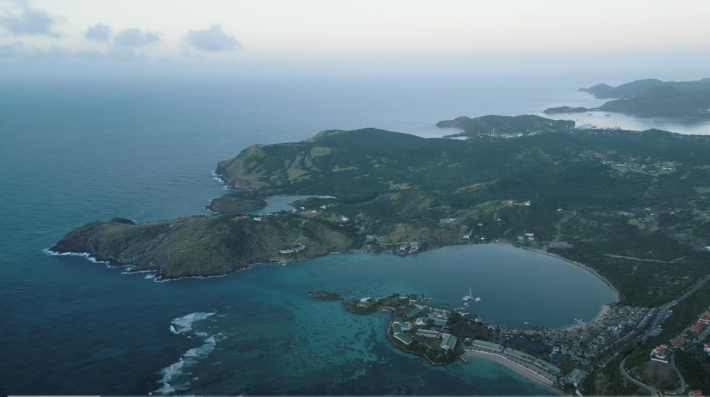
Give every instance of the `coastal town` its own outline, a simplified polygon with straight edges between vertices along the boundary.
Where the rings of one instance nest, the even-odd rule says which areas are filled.
[[[527,324],[519,329],[505,328],[483,319],[468,309],[471,303],[481,301],[469,295],[464,298],[464,306],[458,307],[422,295],[412,294],[406,295],[395,294],[381,299],[366,297],[342,303],[352,313],[367,314],[380,310],[390,312],[392,316],[387,326],[386,334],[390,342],[401,350],[424,357],[432,365],[445,365],[460,360],[466,364],[471,357],[481,357],[495,361],[540,384],[566,394],[584,396],[583,381],[594,370],[602,369],[611,361],[617,358],[625,345],[657,333],[670,314],[670,309],[634,307],[616,304],[604,305],[600,314],[595,320],[588,323],[576,319],[573,326],[562,329],[548,329]],[[710,306],[687,329],[666,345],[659,346],[651,352],[649,360],[666,363],[674,350],[683,349],[694,343],[704,343],[704,350],[710,357],[710,343],[705,341],[710,333]],[[702,395],[702,390],[691,390],[695,397]]]

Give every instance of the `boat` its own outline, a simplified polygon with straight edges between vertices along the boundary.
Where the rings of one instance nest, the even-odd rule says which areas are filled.
[[[528,322],[524,322],[524,325],[529,325],[529,323]]]
[[[482,299],[479,297],[477,297],[473,300],[476,302],[480,302]]]
[[[469,307],[470,303],[468,302],[464,304],[464,307],[467,308]]]
[[[469,286],[469,295],[463,297],[463,300],[467,301],[469,300],[473,300],[471,289]]]
[[[585,324],[583,323],[585,322],[581,319],[574,319],[574,323],[577,325]]]

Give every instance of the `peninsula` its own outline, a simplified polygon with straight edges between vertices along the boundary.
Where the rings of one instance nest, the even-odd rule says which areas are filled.
[[[594,269],[618,290],[623,303],[656,306],[681,293],[709,271],[705,247],[710,239],[710,178],[706,170],[710,149],[708,137],[684,136],[661,131],[577,130],[526,133],[547,119],[535,117],[534,122],[508,131],[521,137],[507,139],[484,131],[465,140],[429,139],[382,130],[326,131],[302,142],[250,146],[234,158],[218,163],[217,172],[231,189],[250,189],[229,193],[230,199],[241,196],[254,201],[280,194],[330,195],[337,198],[310,198],[297,202],[298,211],[259,216],[227,214],[136,224],[132,222],[92,222],[68,233],[51,251],[85,253],[112,264],[133,266],[132,271],[154,271],[157,279],[219,275],[262,262],[290,262],[331,253],[356,250],[408,254],[454,244],[482,243],[500,240],[552,253]]]
[[[544,110],[544,114],[575,113],[594,111],[614,112],[643,117],[670,117],[703,118],[710,117],[710,78],[691,82],[665,82],[654,79],[646,79],[613,87],[603,84],[599,84],[587,89],[583,88],[578,91],[588,92],[598,98],[618,98],[595,108],[575,107],[566,106],[549,108]]]

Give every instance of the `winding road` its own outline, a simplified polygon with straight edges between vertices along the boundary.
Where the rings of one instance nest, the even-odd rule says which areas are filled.
[[[651,386],[645,384],[638,381],[632,377],[626,372],[624,367],[625,363],[629,356],[626,356],[621,362],[619,366],[619,369],[621,373],[625,378],[638,386],[639,386],[648,390],[651,394],[651,395],[655,397],[658,396],[656,389]]]

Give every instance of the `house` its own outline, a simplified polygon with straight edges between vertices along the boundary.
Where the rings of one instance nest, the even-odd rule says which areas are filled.
[[[443,334],[442,339],[442,341],[440,345],[440,348],[444,350],[453,350],[457,342],[457,338],[454,336],[450,334]]]
[[[281,249],[278,251],[282,254],[288,254],[293,253],[295,252],[293,248],[283,248],[285,249]]]
[[[700,390],[691,390],[688,394],[689,397],[703,397],[702,391]]]
[[[704,352],[709,353],[710,353],[710,343],[706,344],[704,344]]]
[[[702,322],[698,321],[690,328],[690,331],[695,332],[699,332],[704,324]]]
[[[238,215],[234,218],[237,219],[242,219],[247,218],[247,216],[242,214]]]
[[[526,238],[530,241],[534,241],[536,239],[533,237],[528,237]]]
[[[662,344],[651,351],[650,356],[651,356],[651,360],[667,363],[666,352],[668,346],[664,344]]]
[[[262,218],[260,217],[254,217],[253,220],[258,222],[262,221]]]
[[[366,298],[362,298],[361,297],[360,302],[365,303],[366,303],[372,298],[368,297],[364,297]]]
[[[523,236],[517,236],[517,239],[522,241],[522,239],[523,241],[525,237]]]
[[[534,237],[535,234],[533,233],[527,232],[529,233],[525,233],[525,236],[528,237]]]
[[[349,218],[347,217],[341,217],[342,221],[345,222],[349,221]]]
[[[531,205],[531,201],[525,201],[524,204],[525,206],[529,206]]]

